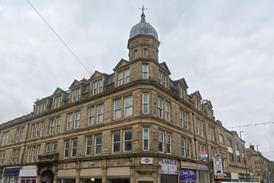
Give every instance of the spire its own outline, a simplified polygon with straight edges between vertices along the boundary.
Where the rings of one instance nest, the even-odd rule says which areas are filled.
[[[138,8],[141,10],[142,10],[141,19],[141,21],[145,21],[145,16],[144,11],[147,10],[149,10],[143,6],[145,5],[143,5],[142,8]]]

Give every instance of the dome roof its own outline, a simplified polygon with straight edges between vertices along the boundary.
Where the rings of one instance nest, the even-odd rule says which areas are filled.
[[[141,21],[137,24],[132,27],[130,33],[130,39],[138,35],[149,35],[153,36],[156,40],[158,40],[158,36],[157,32],[152,25],[151,26],[148,22],[147,23],[145,19],[145,15],[143,12],[141,16]]]

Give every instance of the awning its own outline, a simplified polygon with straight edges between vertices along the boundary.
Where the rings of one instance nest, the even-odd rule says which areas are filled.
[[[4,176],[12,177],[13,176],[18,176],[19,174],[20,168],[18,167],[15,167],[11,168],[5,168],[4,171]]]
[[[23,166],[21,170],[20,169],[19,177],[36,177],[37,175],[37,170],[36,166]]]

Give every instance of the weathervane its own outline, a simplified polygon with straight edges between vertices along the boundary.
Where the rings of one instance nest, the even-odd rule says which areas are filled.
[[[144,11],[149,9],[147,8],[145,8],[143,4],[142,6],[143,7],[138,9],[142,10],[142,14],[144,14]]]

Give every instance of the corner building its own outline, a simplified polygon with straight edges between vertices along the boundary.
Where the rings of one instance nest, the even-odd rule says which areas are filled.
[[[158,55],[160,42],[156,31],[145,19],[144,13],[142,13],[140,22],[132,27],[127,46],[129,50],[129,61],[122,58],[113,69],[114,73],[107,74],[96,71],[89,79],[75,80],[66,92],[58,87],[52,95],[36,101],[32,113],[0,125],[0,175],[3,183],[27,183],[31,182],[54,183],[172,183],[191,181],[197,183],[203,183],[214,182],[213,173],[212,156],[215,152],[222,154],[226,171],[230,171],[229,164],[226,137],[230,132],[222,126],[221,122],[215,120],[210,100],[202,100],[201,94],[197,91],[191,94],[187,92],[188,87],[186,82],[183,78],[175,81],[170,78],[170,71],[166,63],[160,63]],[[244,150],[236,150],[240,160],[234,163],[238,165],[237,171],[247,172],[239,167],[244,167]],[[230,144],[230,153],[235,153],[234,144]],[[238,143],[245,143],[240,138]],[[183,174],[191,175],[188,179]]]

